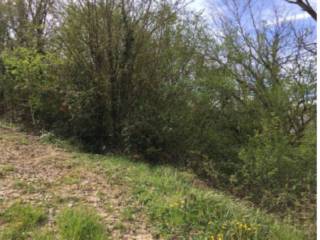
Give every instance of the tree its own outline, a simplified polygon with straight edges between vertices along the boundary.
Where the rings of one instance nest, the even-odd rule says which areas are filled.
[[[287,3],[298,5],[302,10],[306,12],[316,21],[317,21],[317,14],[315,10],[312,6],[308,0],[286,0],[286,2],[289,2]]]
[[[71,84],[76,91],[84,91],[77,88],[85,86],[93,95],[87,98],[94,104],[87,112],[92,120],[96,120],[89,132],[100,135],[95,138],[95,142],[107,143],[115,148],[120,148],[123,144],[123,132],[130,128],[133,132],[133,126],[144,117],[149,118],[151,114],[147,111],[155,111],[156,102],[159,102],[160,94],[165,94],[163,89],[175,84],[184,78],[190,78],[190,70],[192,66],[189,62],[194,60],[195,50],[198,41],[193,30],[198,31],[197,20],[181,11],[182,6],[179,0],[173,3],[163,1],[161,4],[151,1],[104,1],[100,0],[94,1],[83,0],[65,5],[66,12],[59,36],[60,42],[65,56],[73,62],[72,70],[82,84]],[[179,14],[184,14],[182,18]],[[85,114],[76,114],[80,116]]]
[[[315,115],[313,103],[314,99],[316,73],[315,62],[315,56],[312,52],[306,52],[303,46],[307,45],[309,36],[311,32],[302,30],[300,35],[295,34],[298,32],[290,23],[278,22],[271,26],[263,22],[258,22],[250,1],[241,11],[235,1],[229,1],[230,15],[226,18],[222,19],[222,30],[224,34],[222,37],[226,48],[221,52],[217,52],[213,58],[214,61],[218,61],[221,65],[229,69],[238,85],[239,91],[238,100],[243,101],[248,98],[260,105],[259,112],[274,113],[282,119],[283,128],[286,129],[287,134],[292,136],[292,141],[295,142],[300,138],[303,131],[310,121],[314,121]],[[249,19],[244,20],[239,11],[246,12]]]
[[[2,33],[6,35],[6,44],[11,47],[19,45],[21,47],[34,47],[41,53],[43,53],[46,39],[45,35],[49,34],[48,33],[50,24],[49,17],[53,10],[54,5],[54,1],[50,0],[16,0],[12,1],[5,1],[0,4]]]
[[[236,152],[239,158],[234,157],[232,161],[234,172],[219,168],[219,173],[224,172],[229,186],[237,195],[249,197],[253,201],[270,210],[288,209],[291,202],[286,198],[280,197],[286,194],[291,194],[300,200],[303,195],[311,195],[314,200],[315,186],[311,179],[315,179],[315,140],[316,132],[315,127],[316,101],[316,55],[315,44],[309,44],[314,40],[312,31],[308,28],[299,28],[289,21],[284,21],[278,18],[276,12],[274,17],[275,21],[271,23],[259,19],[258,12],[252,2],[241,2],[234,0],[229,0],[224,8],[225,12],[215,30],[216,35],[212,49],[208,57],[211,61],[211,66],[218,67],[225,70],[225,82],[230,81],[229,96],[231,104],[229,120],[235,117],[239,120],[236,125],[230,122],[223,127],[225,134],[228,127],[234,126],[241,136],[240,145]],[[250,116],[245,125],[245,116],[238,113],[242,112]],[[219,93],[226,95],[226,88]],[[279,187],[280,182],[287,187]],[[217,106],[223,104],[219,100]],[[217,169],[218,164],[212,169]],[[215,135],[219,132],[215,130]],[[252,131],[248,130],[251,126]],[[304,152],[309,154],[300,154]]]

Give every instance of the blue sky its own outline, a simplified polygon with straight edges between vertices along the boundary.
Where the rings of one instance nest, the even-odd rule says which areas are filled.
[[[301,10],[298,6],[288,3],[284,0],[255,0],[251,2],[253,2],[259,10],[259,15],[269,22],[273,19],[272,15],[275,9],[285,18],[290,20],[303,21],[307,21],[311,20],[309,15]],[[214,15],[218,12],[224,12],[221,7],[222,5],[218,3],[224,0],[195,0],[188,6],[192,9],[200,11],[204,11],[205,16],[210,17]],[[316,9],[316,0],[309,0],[309,1]],[[246,0],[236,0],[240,3],[242,2],[246,2]]]
[[[293,22],[296,29],[310,29],[312,33],[309,37],[310,44],[316,41],[316,23],[312,17],[311,17],[298,6],[297,5],[288,3],[284,0],[252,0],[254,15],[255,20],[259,23],[262,19],[264,23],[267,23],[272,29],[272,26],[282,22]],[[223,3],[229,0],[194,0],[194,2],[189,5],[190,9],[199,11],[203,11],[203,16],[207,19],[209,24],[211,21],[213,28],[211,29],[219,34],[220,31],[212,21],[218,15],[225,15],[229,17],[228,10]],[[252,23],[248,14],[248,8],[243,9],[247,9],[247,13],[242,19],[242,24],[246,24],[248,19],[247,31],[251,32],[252,27]],[[237,4],[244,7],[248,0],[235,0]],[[309,0],[316,10],[316,0]],[[277,19],[275,16],[275,10],[277,14]]]

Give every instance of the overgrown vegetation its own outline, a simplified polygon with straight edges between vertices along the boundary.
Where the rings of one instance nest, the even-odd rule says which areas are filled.
[[[211,185],[247,199],[259,206],[285,217],[291,216],[297,223],[309,224],[315,222],[316,170],[316,125],[315,121],[316,105],[316,53],[312,26],[296,26],[290,21],[283,21],[277,15],[275,23],[270,24],[257,17],[254,3],[241,4],[245,1],[225,0],[227,13],[213,29],[204,20],[201,15],[188,10],[183,1],[124,1],[102,0],[55,1],[47,0],[6,0],[0,2],[0,114],[9,121],[20,122],[35,129],[46,130],[81,143],[87,150],[98,153],[121,152],[154,164],[165,163],[192,170]],[[196,203],[190,195],[182,196],[184,210],[177,208],[176,213],[166,212],[168,207],[159,208],[155,218],[182,219],[183,223],[178,231],[192,234],[193,219],[183,220],[190,205],[197,216],[203,214],[203,209],[210,211],[211,201],[197,192],[195,196]],[[204,205],[198,211],[193,204]],[[220,34],[212,33],[217,27]],[[210,230],[212,234],[220,234],[214,230]],[[258,220],[248,224],[258,224]]]

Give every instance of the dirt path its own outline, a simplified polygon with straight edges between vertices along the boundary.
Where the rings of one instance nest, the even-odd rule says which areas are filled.
[[[39,138],[34,136],[29,136],[14,130],[0,127],[0,211],[17,201],[21,201],[33,204],[40,204],[46,206],[49,214],[48,226],[54,230],[54,217],[63,207],[72,207],[79,204],[84,204],[96,209],[101,216],[109,232],[111,232],[113,239],[135,239],[146,240],[153,239],[142,217],[138,217],[132,221],[127,221],[123,218],[123,214],[128,206],[128,200],[125,187],[121,188],[111,186],[102,175],[97,174],[93,169],[87,169],[84,164],[79,163],[73,154],[50,145],[40,143]]]

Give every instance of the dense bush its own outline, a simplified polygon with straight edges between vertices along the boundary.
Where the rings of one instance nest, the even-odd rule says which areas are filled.
[[[251,137],[247,145],[243,147],[240,153],[240,157],[243,161],[242,167],[237,173],[243,189],[243,193],[248,196],[251,196],[254,201],[262,204],[266,207],[272,208],[275,207],[282,211],[293,205],[296,199],[292,199],[282,196],[282,193],[293,194],[300,196],[304,193],[310,191],[310,187],[315,186],[313,180],[316,174],[315,163],[315,158],[310,156],[315,156],[315,140],[306,135],[302,141],[307,141],[309,142],[298,146],[291,145],[288,137],[279,127],[280,123],[278,118],[273,118],[270,123],[264,122],[262,131],[257,133]],[[264,196],[274,195],[277,199],[277,204],[270,203]],[[303,152],[313,152],[311,155],[306,154],[300,154]],[[283,187],[279,188],[279,183],[284,183]]]

